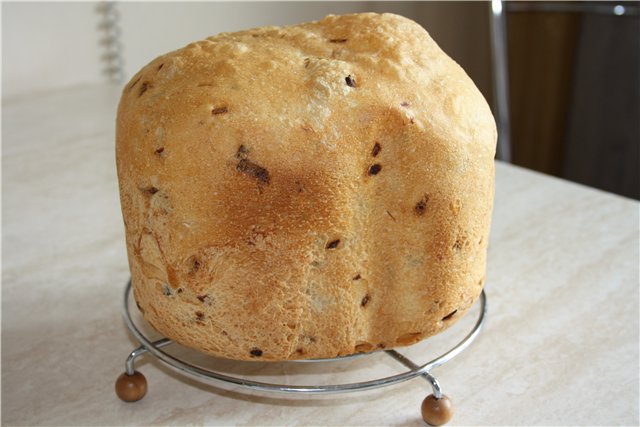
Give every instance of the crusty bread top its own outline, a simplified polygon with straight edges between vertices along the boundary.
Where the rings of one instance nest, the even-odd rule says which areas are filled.
[[[320,21],[282,28],[268,27],[214,36],[157,58],[136,74],[124,89],[117,120],[117,160],[130,263],[138,300],[147,318],[164,334],[213,354],[242,359],[256,356],[246,349],[259,347],[264,359],[320,357],[351,353],[365,342],[391,346],[408,333],[417,339],[441,330],[443,314],[465,310],[479,293],[478,280],[482,280],[493,193],[493,161],[496,137],[495,124],[485,100],[463,70],[445,54],[419,25],[398,15],[369,13],[326,17]],[[318,338],[295,354],[310,332]],[[352,279],[356,274],[364,277],[356,286]],[[423,308],[436,301],[433,313]]]
[[[268,127],[276,132],[308,126],[319,135],[319,141],[329,149],[341,140],[335,129],[352,121],[353,117],[338,117],[334,112],[362,105],[373,100],[405,100],[409,105],[405,116],[412,117],[418,127],[430,129],[448,142],[451,149],[464,148],[473,141],[472,151],[495,150],[495,125],[487,103],[462,68],[444,53],[421,26],[406,18],[392,14],[358,14],[326,17],[320,21],[286,27],[265,27],[239,32],[220,34],[157,58],[137,73],[125,88],[119,115],[120,119],[130,119],[130,108],[142,115],[139,119],[158,120],[168,124],[189,123],[199,116],[195,108],[205,110],[200,117],[206,117],[217,108],[235,109],[246,123],[267,121]],[[358,91],[344,83],[347,76],[352,76]],[[208,91],[216,93],[206,104],[201,103]],[[211,119],[206,125],[220,125]],[[231,120],[220,115],[217,121]],[[137,123],[148,129],[150,124]],[[292,106],[291,99],[300,100]],[[155,139],[162,140],[160,133]]]

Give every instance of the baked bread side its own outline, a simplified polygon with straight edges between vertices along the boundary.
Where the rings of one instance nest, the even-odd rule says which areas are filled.
[[[494,187],[495,123],[485,100],[463,70],[445,54],[418,24],[394,14],[358,14],[327,17],[320,21],[282,28],[270,27],[217,35],[155,59],[132,78],[123,91],[117,118],[116,149],[121,199],[135,298],[146,319],[163,335],[211,355],[244,360],[280,360],[329,357],[411,344],[444,329],[465,313],[482,291]]]

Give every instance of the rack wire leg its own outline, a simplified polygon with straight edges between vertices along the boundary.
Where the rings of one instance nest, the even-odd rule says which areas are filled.
[[[140,400],[146,395],[147,389],[147,382],[144,375],[134,370],[134,362],[137,357],[147,352],[146,348],[141,346],[130,353],[126,361],[125,368],[125,372],[120,375],[116,381],[115,386],[116,395],[122,400],[126,402],[134,402]]]
[[[428,425],[439,426],[445,424],[451,420],[454,411],[452,403],[448,396],[442,394],[440,398],[436,398],[435,394],[431,394],[424,399],[421,405],[421,411],[423,419]]]
[[[134,369],[134,363],[136,358],[144,354],[148,351],[144,346],[140,346],[131,352],[127,358],[125,364],[125,372],[120,375],[116,381],[115,386],[116,395],[122,400],[126,402],[134,402],[142,399],[146,394],[148,388],[146,379],[144,375]],[[162,347],[172,343],[170,339],[165,338],[152,343],[158,347]]]
[[[439,381],[429,372],[426,371],[420,375],[430,384],[433,393],[424,399],[421,406],[421,411],[423,419],[427,424],[434,426],[439,426],[445,424],[450,421],[453,415],[453,406],[449,397],[443,394]],[[386,353],[400,363],[414,371],[420,367],[403,355],[394,350],[387,350]]]

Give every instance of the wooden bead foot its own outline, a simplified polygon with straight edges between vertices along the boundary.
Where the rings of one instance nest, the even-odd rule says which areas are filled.
[[[451,420],[454,411],[451,401],[447,396],[443,395],[440,399],[436,399],[433,394],[425,398],[422,403],[421,409],[423,420],[428,424],[434,426],[439,426],[445,424]]]
[[[126,402],[134,402],[143,398],[147,391],[147,381],[143,374],[136,371],[134,371],[133,375],[129,375],[126,373],[121,374],[118,378],[115,384],[115,392],[120,399]]]

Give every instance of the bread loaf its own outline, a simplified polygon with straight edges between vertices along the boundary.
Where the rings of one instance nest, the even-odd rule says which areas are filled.
[[[418,24],[397,15],[370,13],[327,17],[319,21],[281,28],[268,27],[217,35],[155,59],[136,74],[124,88],[118,112],[116,145],[119,185],[135,299],[146,320],[162,334],[182,344],[215,356],[246,360],[283,360],[332,357],[411,344],[445,329],[463,315],[482,291],[494,186],[495,123],[486,102],[465,72],[448,57]]]

